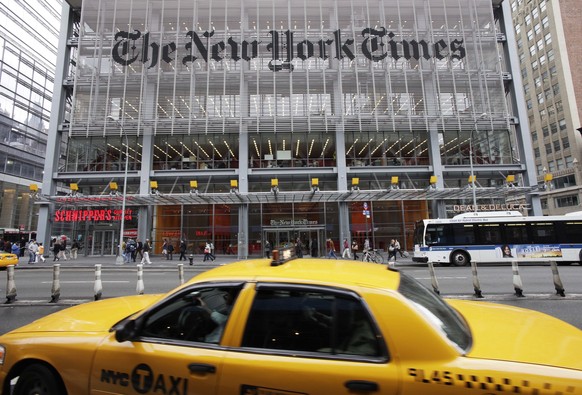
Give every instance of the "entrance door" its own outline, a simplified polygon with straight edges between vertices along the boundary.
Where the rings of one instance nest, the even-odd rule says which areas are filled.
[[[114,231],[110,230],[94,230],[92,240],[89,246],[91,255],[115,255],[114,236]]]
[[[325,249],[323,228],[304,229],[293,229],[286,228],[282,229],[266,229],[264,239],[269,241],[273,249],[289,247],[294,246],[298,237],[301,240],[303,256],[311,256],[316,257],[321,256],[324,247]]]

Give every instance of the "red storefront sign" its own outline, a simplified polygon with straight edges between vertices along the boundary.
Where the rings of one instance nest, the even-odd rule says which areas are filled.
[[[82,209],[78,210],[59,210],[54,213],[54,222],[84,222],[91,221],[96,222],[119,221],[122,219],[122,209]],[[131,220],[133,217],[133,209],[125,209],[125,220]]]

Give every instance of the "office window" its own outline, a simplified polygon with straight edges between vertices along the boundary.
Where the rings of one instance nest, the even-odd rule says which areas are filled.
[[[561,119],[560,121],[559,119],[559,124],[560,130],[565,130],[567,127],[565,119]]]
[[[539,11],[537,7],[534,7],[532,11],[532,18],[535,19],[539,17]]]
[[[531,24],[532,20],[531,14],[530,16],[529,14],[525,16],[525,22],[526,26],[529,26]]]
[[[536,147],[535,149],[534,147],[534,154],[535,158],[539,158],[540,156],[540,148]]]
[[[559,152],[560,150],[560,140],[555,140],[553,143],[553,147],[555,152]]]
[[[544,40],[546,44],[547,45],[551,44],[552,40],[551,33],[547,33],[544,37]]]
[[[536,23],[534,26],[534,30],[535,34],[539,34],[541,31],[541,25],[540,23]]]
[[[549,136],[549,129],[548,127],[544,127],[542,128],[543,134],[543,136],[544,138]]]
[[[562,148],[565,149],[566,149],[570,147],[569,140],[567,137],[563,137],[565,138],[562,138]]]
[[[539,3],[539,7],[541,12],[547,11],[546,10],[546,0],[541,0]]]
[[[544,16],[546,17],[542,18],[542,26],[544,29],[549,27],[549,18],[548,16]]]
[[[543,44],[543,39],[541,39],[537,40],[537,44],[536,42],[537,48],[538,50],[542,50],[544,45]]]
[[[527,31],[527,35],[528,41],[529,41],[533,40],[534,36],[534,34],[533,29],[532,31],[531,29]]]
[[[545,150],[547,154],[551,154],[552,152],[552,147],[551,143],[547,143],[546,145],[545,143]]]
[[[538,104],[540,104],[544,103],[544,94],[540,92],[536,95],[537,97]]]
[[[538,139],[538,137],[537,132],[533,131],[535,132],[532,132],[532,141],[537,141]]]
[[[555,206],[560,208],[563,207],[567,207],[578,206],[579,202],[578,197],[577,195],[572,195],[568,196],[560,197],[554,199],[555,205]]]
[[[554,95],[555,95],[559,94],[560,90],[560,88],[559,84],[554,84],[552,87],[552,88]]]
[[[565,169],[565,166],[564,159],[557,159],[556,164],[557,162],[557,169],[558,171],[561,170]]]
[[[550,62],[554,60],[555,58],[555,57],[553,49],[552,49],[547,52],[548,61]]]

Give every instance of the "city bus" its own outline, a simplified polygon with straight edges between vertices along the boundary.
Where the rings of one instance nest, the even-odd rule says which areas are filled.
[[[476,212],[460,214],[450,219],[425,219],[417,222],[415,228],[413,261],[439,263],[443,265],[466,266],[472,261],[479,263],[510,262],[514,260],[521,262],[547,262],[554,260],[561,265],[576,263],[582,264],[582,211],[559,216],[524,216],[519,212],[507,211],[509,212]]]

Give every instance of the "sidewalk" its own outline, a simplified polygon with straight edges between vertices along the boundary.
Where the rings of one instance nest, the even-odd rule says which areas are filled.
[[[75,260],[67,259],[66,261],[62,259],[58,261],[53,261],[53,257],[46,258],[46,262],[40,262],[33,264],[28,264],[28,256],[20,258],[17,270],[52,268],[54,264],[59,264],[63,267],[69,268],[74,267],[85,268],[94,266],[101,263],[102,267],[117,268],[127,268],[134,267],[140,263],[140,258],[136,259],[136,262],[127,263],[120,265],[116,265],[116,256],[80,256]],[[215,261],[202,262],[204,255],[194,255],[193,266],[200,266],[215,267],[242,260],[235,255],[216,255]],[[170,267],[174,267],[181,263],[185,266],[189,266],[189,259],[179,261],[179,254],[174,256],[174,260],[168,260],[162,255],[149,256],[153,265],[144,264],[144,266],[159,268]],[[409,258],[400,258],[395,262],[398,264],[411,264],[413,259]],[[246,259],[259,259],[259,256],[251,256]],[[319,257],[325,259],[327,257]],[[304,257],[309,259],[309,256]],[[343,260],[339,257],[338,260]]]
[[[47,258],[45,262],[40,262],[33,264],[28,264],[28,256],[20,257],[17,270],[39,269],[46,268],[52,268],[54,264],[59,264],[63,267],[77,267],[81,268],[92,267],[100,263],[102,267],[119,268],[124,268],[134,267],[142,261],[138,256],[135,262],[125,263],[121,265],[116,264],[116,256],[80,256],[75,260],[68,258],[65,260],[54,261],[52,256]],[[217,255],[215,261],[210,261],[202,262],[204,255],[193,255],[193,266],[202,266],[215,267],[240,260],[234,255]],[[181,263],[188,267],[189,263],[188,255],[186,260],[179,261],[179,254],[176,254],[172,260],[168,260],[164,255],[150,255],[151,265],[143,264],[147,266],[160,268],[165,267],[174,267]]]

